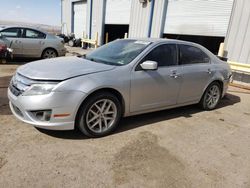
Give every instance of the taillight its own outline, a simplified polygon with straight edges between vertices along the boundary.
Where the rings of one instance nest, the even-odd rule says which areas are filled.
[[[0,51],[2,51],[7,50],[7,45],[0,44]]]

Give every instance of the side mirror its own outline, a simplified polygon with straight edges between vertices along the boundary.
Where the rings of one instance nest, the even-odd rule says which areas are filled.
[[[143,70],[157,70],[158,68],[158,63],[154,61],[146,61],[141,64],[140,65]]]

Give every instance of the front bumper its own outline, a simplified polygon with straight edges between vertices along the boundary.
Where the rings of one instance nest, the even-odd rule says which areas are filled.
[[[52,130],[74,130],[75,118],[82,99],[84,97],[84,93],[78,91],[56,92],[52,92],[46,95],[26,96],[21,96],[23,95],[17,96],[13,95],[8,88],[8,95],[10,108],[13,114],[19,119],[24,122],[34,125],[35,127]],[[32,115],[32,111],[38,111],[42,110],[51,110],[51,116],[49,121],[41,121]],[[67,116],[58,116],[58,114],[67,114]]]
[[[227,92],[230,81],[230,79],[225,80],[223,82],[223,86],[222,97],[224,97]]]

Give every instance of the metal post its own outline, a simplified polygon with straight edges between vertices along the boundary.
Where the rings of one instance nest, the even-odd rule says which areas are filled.
[[[92,25],[92,0],[90,0],[90,11],[89,24],[89,39],[91,39]]]
[[[150,6],[150,12],[148,26],[148,30],[147,37],[150,37],[151,35],[152,24],[154,11],[154,0],[152,0]]]
[[[108,36],[109,38],[108,33],[109,32],[106,32],[105,39],[105,44],[109,43],[108,42]]]
[[[95,39],[95,48],[99,47],[98,46],[98,32],[96,32]]]

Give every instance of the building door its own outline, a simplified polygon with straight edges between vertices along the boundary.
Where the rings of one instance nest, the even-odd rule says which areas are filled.
[[[208,36],[217,36],[225,37],[227,30],[229,22],[233,4],[233,0],[222,1],[218,0],[208,1],[203,0],[191,1],[169,0],[166,13],[166,17],[164,29],[164,33],[167,34],[191,35]]]
[[[107,0],[106,3],[105,21],[104,34],[105,32],[104,38],[106,36],[106,33],[108,33],[108,41],[106,41],[106,38],[103,39],[107,42],[120,38],[124,38],[125,33],[128,33],[129,27],[130,16],[131,4],[131,0]]]

